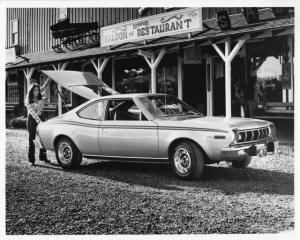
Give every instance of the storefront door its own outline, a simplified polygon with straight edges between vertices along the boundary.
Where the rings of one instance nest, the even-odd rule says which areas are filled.
[[[206,79],[205,64],[183,64],[184,77],[183,82],[183,101],[184,101],[199,111],[206,115],[207,110],[206,107]]]

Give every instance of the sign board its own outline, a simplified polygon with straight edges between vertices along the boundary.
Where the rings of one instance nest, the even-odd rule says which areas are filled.
[[[285,62],[287,63],[282,63],[282,88],[285,89],[291,89],[291,63],[289,62]]]
[[[148,17],[138,19],[104,27],[100,29],[100,43],[101,47],[102,47],[129,42],[131,42],[160,37],[167,36],[195,31],[201,31],[203,27],[202,24],[202,12],[201,8],[187,8],[176,11],[174,11]]]
[[[16,50],[14,46],[13,48],[5,49],[6,57],[6,63],[11,63],[16,61]]]
[[[184,59],[183,63],[186,64],[201,64],[201,58],[202,56],[201,52],[201,48],[188,48],[184,50]]]

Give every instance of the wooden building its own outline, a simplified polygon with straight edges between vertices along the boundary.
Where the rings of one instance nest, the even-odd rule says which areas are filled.
[[[7,8],[6,49],[7,53],[6,74],[6,111],[8,119],[19,116],[25,116],[24,99],[29,84],[33,82],[43,83],[45,76],[39,71],[44,69],[63,70],[91,71],[108,84],[121,93],[138,92],[166,92],[177,96],[207,115],[246,116],[271,119],[280,118],[293,119],[294,99],[294,25],[293,8],[200,8],[202,28],[191,32],[184,32],[168,36],[146,39],[133,42],[129,41],[104,47],[100,40],[100,31],[108,26],[117,27],[128,21],[139,19],[147,19],[151,16],[162,17],[169,13],[174,13],[173,19],[177,17],[186,9],[173,8]],[[80,104],[85,100],[52,83],[46,94],[45,112],[52,117]],[[81,26],[91,27],[89,32],[70,32],[70,36],[56,35],[50,30],[65,24],[71,27],[81,23],[90,24]],[[97,28],[92,27],[91,23],[97,23]],[[62,93],[63,106],[58,90]],[[157,65],[150,65],[156,61]]]

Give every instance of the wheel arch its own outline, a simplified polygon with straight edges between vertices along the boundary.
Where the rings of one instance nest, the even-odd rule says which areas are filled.
[[[209,162],[209,158],[207,154],[200,144],[193,140],[194,139],[183,137],[175,139],[169,144],[168,151],[168,155],[169,159],[170,159],[172,151],[176,145],[180,143],[180,142],[187,141],[194,143],[195,145],[199,147],[199,148],[203,154],[205,162]]]
[[[64,138],[66,138],[70,140],[71,142],[72,140],[72,142],[77,149],[79,150],[77,146],[73,140],[68,136],[64,134],[60,134],[56,136],[53,142],[54,150],[56,146],[56,145],[58,142],[60,140]]]

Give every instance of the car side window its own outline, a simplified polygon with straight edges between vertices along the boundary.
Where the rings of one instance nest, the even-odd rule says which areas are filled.
[[[81,110],[78,113],[79,117],[94,120],[104,120],[106,105],[107,105],[107,101],[99,101],[94,103],[93,103],[85,107]]]
[[[147,120],[145,116],[143,115],[141,111],[136,105],[133,100],[109,100],[108,102],[107,109],[106,120],[125,121],[138,121]]]

